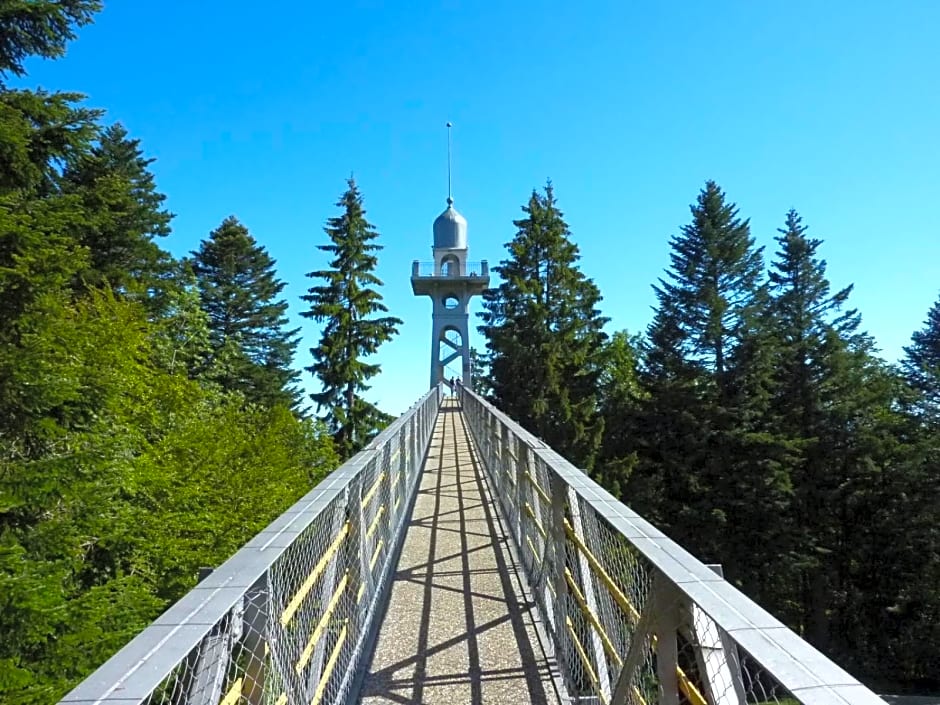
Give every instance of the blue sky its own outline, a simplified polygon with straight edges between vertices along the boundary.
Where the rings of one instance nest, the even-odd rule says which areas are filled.
[[[940,293],[940,52],[935,50],[940,4],[932,1],[602,2],[301,2],[261,4],[244,0],[110,2],[59,62],[31,61],[24,85],[79,91],[140,139],[176,219],[164,247],[185,255],[228,215],[237,215],[277,261],[292,313],[305,334],[296,364],[309,365],[308,348],[317,342],[318,327],[299,318],[306,272],[324,266],[322,228],[352,171],[364,193],[368,216],[382,234],[380,268],[387,305],[406,323],[378,357],[384,371],[369,394],[390,412],[401,412],[426,389],[430,353],[430,301],[410,294],[410,262],[430,259],[431,224],[446,203],[446,120],[454,121],[455,204],[468,219],[471,259],[502,260],[522,203],[550,177],[582,255],[581,268],[600,285],[612,329],[644,330],[651,317],[652,285],[669,263],[669,239],[689,218],[688,208],[706,179],[715,179],[751,221],[753,233],[772,255],[773,237],[790,206],[800,211],[812,235],[821,238],[834,288],[855,282],[853,300],[887,359],[895,360]]]

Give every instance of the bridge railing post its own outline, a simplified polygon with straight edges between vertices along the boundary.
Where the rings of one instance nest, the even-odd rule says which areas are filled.
[[[571,570],[581,592],[584,606],[595,619],[604,620],[604,614],[599,608],[594,583],[594,577],[586,555],[580,551],[575,551],[577,561]],[[610,685],[611,681],[609,663],[599,631],[595,628],[589,629],[592,656],[596,665],[596,673],[600,690],[604,700],[609,701],[611,697]],[[567,497],[573,533],[585,546],[597,545],[585,528],[590,519],[582,516],[580,500],[576,492],[570,485],[566,485]],[[615,633],[608,628],[605,633]]]
[[[270,593],[267,576],[263,576],[244,599],[243,634],[242,647],[247,654],[242,695],[246,705],[262,705],[263,701],[267,659],[266,655],[271,611]]]
[[[574,685],[570,682],[573,671],[574,658],[571,641],[569,637],[570,623],[567,606],[567,596],[568,590],[565,577],[565,570],[567,562],[567,539],[565,529],[565,514],[566,484],[555,472],[549,469],[549,492],[551,500],[551,520],[547,539],[552,545],[551,579],[554,595],[551,616],[558,658],[566,666],[563,670],[570,688]]]
[[[514,478],[515,484],[515,490],[513,496],[514,509],[519,519],[519,533],[517,538],[520,549],[521,562],[526,568],[530,581],[538,569],[536,563],[545,551],[538,552],[537,547],[546,545],[546,540],[536,534],[534,545],[531,528],[526,520],[526,515],[523,509],[526,498],[526,487],[528,483],[525,474],[531,463],[531,449],[524,443],[516,439],[516,450],[518,457],[518,461]]]
[[[522,508],[524,499],[523,490],[523,484],[519,481],[522,474],[522,463],[517,461],[512,444],[513,438],[508,427],[500,422],[499,426],[501,455],[500,462],[500,473],[504,479],[503,484],[508,494],[510,482],[505,481],[513,477],[515,482],[514,503],[515,515],[512,519],[511,529],[514,534],[514,539],[520,544],[524,541],[525,531],[525,516]]]

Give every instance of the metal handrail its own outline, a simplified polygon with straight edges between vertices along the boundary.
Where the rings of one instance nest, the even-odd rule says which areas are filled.
[[[665,535],[618,500],[548,446],[472,391],[460,388],[463,411],[498,501],[499,512],[509,530],[537,608],[562,672],[569,698],[606,704],[717,705],[779,703],[813,705],[884,705],[884,701]]]
[[[406,519],[417,490],[421,464],[431,438],[442,392],[439,386],[432,389],[364,449],[331,474],[211,574],[60,701],[66,703],[129,705],[133,703],[202,705],[269,704],[343,702],[355,698],[362,674],[362,656],[370,651],[405,529]]]
[[[462,262],[462,265],[459,261],[451,264],[449,269],[442,269],[436,262],[421,262],[414,260],[412,266],[412,278],[454,278],[458,277],[489,278],[489,266],[487,260]]]

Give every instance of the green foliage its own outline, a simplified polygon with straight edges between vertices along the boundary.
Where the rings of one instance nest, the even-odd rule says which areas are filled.
[[[602,351],[606,336],[602,330],[607,320],[596,309],[601,299],[599,289],[578,269],[579,252],[548,183],[542,195],[534,190],[527,205],[522,208],[528,217],[513,222],[518,229],[515,238],[506,246],[510,256],[494,269],[503,281],[497,288],[485,291],[480,332],[486,336],[491,397],[501,409],[580,466],[591,469],[599,448],[604,423],[598,413],[597,386],[602,367]]]
[[[603,349],[602,367],[598,382],[600,411],[604,424],[604,429],[596,478],[616,496],[622,494],[637,462],[633,433],[640,401],[645,396],[638,375],[639,351],[643,339],[626,331],[617,331],[611,337]]]
[[[739,219],[736,205],[726,202],[723,192],[714,181],[708,181],[691,208],[693,222],[681,228],[681,234],[672,238],[671,268],[667,272],[668,280],[660,280],[660,286],[654,286],[659,304],[654,326],[677,331],[679,347],[675,352],[704,370],[716,373],[716,381],[721,379],[728,365],[728,357],[743,339],[743,333],[756,309],[759,284],[762,277],[762,248],[755,248],[748,221]]]
[[[904,348],[905,356],[902,364],[907,381],[918,394],[917,404],[925,420],[940,428],[940,298],[929,311],[923,328],[912,335],[911,344]]]
[[[766,513],[778,511],[790,487],[780,462],[787,449],[767,419],[769,377],[772,371],[759,314],[766,298],[763,290],[761,250],[755,246],[748,225],[714,182],[707,182],[691,209],[692,219],[672,241],[671,269],[655,288],[659,304],[644,347],[641,378],[644,393],[634,430],[638,464],[626,494],[634,506],[654,517],[666,531],[705,560],[725,563],[729,575],[755,592],[762,581],[751,566],[764,566],[763,555],[754,559],[754,538],[769,555],[776,528],[765,521]],[[735,541],[739,527],[746,527],[743,540]]]
[[[319,423],[297,419],[285,406],[264,407],[197,377],[213,353],[208,313],[202,309],[194,273],[158,248],[153,239],[167,234],[170,219],[138,144],[119,125],[101,131],[98,111],[82,108],[79,94],[4,89],[0,84],[0,702],[21,705],[55,702],[195,583],[198,566],[218,564],[304,493],[338,462],[329,436]],[[20,73],[26,54],[58,55],[71,35],[70,22],[86,23],[98,2],[14,0],[0,3],[0,72]]]
[[[72,158],[64,171],[61,181],[62,191],[79,197],[89,217],[79,234],[79,242],[88,249],[90,257],[89,270],[82,275],[83,282],[94,286],[106,284],[116,291],[145,297],[158,287],[161,279],[171,268],[169,255],[158,247],[153,238],[168,236],[172,215],[162,208],[165,196],[157,192],[153,176],[148,167],[154,160],[143,158],[138,140],[130,139],[124,127],[117,124],[104,129],[95,147]]]
[[[727,576],[812,642],[859,675],[895,682],[926,682],[938,668],[936,652],[923,648],[924,639],[936,639],[940,599],[936,588],[940,565],[938,441],[920,406],[905,416],[909,396],[896,372],[876,357],[871,338],[861,331],[859,314],[847,306],[851,286],[832,293],[818,249],[822,242],[808,237],[798,214],[791,210],[777,240],[779,247],[765,286],[761,284],[759,253],[746,227],[715,184],[708,183],[693,208],[693,222],[675,239],[669,279],[656,288],[660,305],[642,348],[638,392],[604,391],[604,406],[618,407],[612,400],[628,401],[616,415],[626,420],[624,431],[605,440],[605,468],[621,461],[626,469],[601,475],[604,482],[704,560],[722,562]],[[920,392],[919,364],[929,357],[930,333],[917,334],[907,364],[909,379]]]
[[[366,362],[367,357],[376,353],[381,345],[394,337],[402,320],[388,316],[375,316],[388,311],[378,289],[383,283],[374,273],[378,260],[376,254],[382,247],[374,243],[379,234],[366,219],[362,196],[351,177],[347,182],[348,188],[336,205],[342,209],[342,214],[329,219],[325,230],[332,244],[317,247],[333,256],[328,269],[312,271],[306,276],[324,282],[309,288],[303,300],[311,305],[303,315],[325,325],[318,346],[310,350],[314,362],[308,369],[322,384],[322,392],[310,394],[319,411],[326,409],[325,418],[342,457],[349,457],[366,444],[391,418],[359,395],[370,388],[365,382],[380,372],[379,364]]]
[[[48,389],[45,407],[37,409],[31,444],[4,443],[0,477],[0,585],[5,586],[0,645],[0,683],[16,683],[9,692],[0,691],[5,703],[53,701],[193,585],[199,565],[219,564],[336,465],[331,439],[312,421],[298,421],[287,409],[246,406],[242,398],[207,390],[194,381],[164,371],[152,361],[153,329],[142,306],[96,292],[49,320],[48,312],[23,335],[20,352],[30,379],[42,380]]]
[[[100,0],[4,0],[0,5],[0,80],[7,72],[17,76],[25,74],[23,62],[30,54],[53,59],[65,54],[65,44],[75,37],[73,26],[81,26],[91,22],[94,14],[102,8]]]
[[[175,265],[175,284],[166,289],[161,305],[161,316],[155,320],[155,358],[161,367],[171,373],[181,373],[191,377],[197,377],[200,371],[205,369],[212,354],[212,349],[209,316],[201,306],[201,299],[195,275],[192,270],[191,262],[185,260]]]
[[[87,151],[99,130],[96,122],[102,112],[77,106],[84,96],[75,93],[17,90],[0,90],[0,195],[17,191],[22,195],[49,195],[56,190],[61,166],[76,160]]]
[[[193,253],[192,269],[196,276],[203,309],[208,313],[210,350],[202,375],[226,390],[241,392],[249,401],[267,405],[284,404],[293,407],[300,401],[295,386],[300,374],[290,367],[298,341],[298,329],[287,330],[287,302],[277,299],[286,284],[276,278],[275,261],[235,217],[229,217],[201,243],[199,250]]]
[[[489,396],[491,392],[489,377],[489,369],[485,356],[481,355],[475,347],[471,347],[469,353],[471,373],[471,379],[472,391],[485,397]]]

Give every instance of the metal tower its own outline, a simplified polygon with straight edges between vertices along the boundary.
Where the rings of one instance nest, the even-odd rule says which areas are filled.
[[[432,340],[430,382],[431,388],[443,379],[445,367],[457,358],[461,359],[461,382],[468,387],[471,382],[469,346],[469,305],[471,297],[482,293],[489,285],[488,262],[468,262],[467,221],[453,206],[454,201],[451,193],[450,144],[450,129],[452,125],[448,122],[448,189],[447,208],[433,223],[433,263],[413,262],[411,281],[414,294],[432,297]]]

